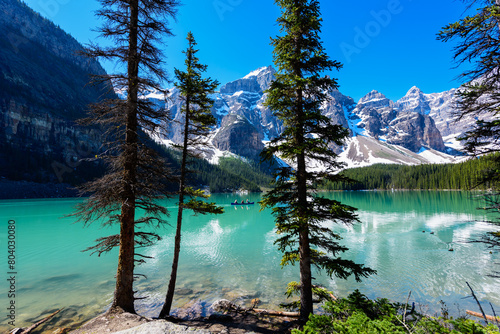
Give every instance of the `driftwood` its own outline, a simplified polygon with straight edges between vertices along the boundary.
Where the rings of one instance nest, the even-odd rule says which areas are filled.
[[[472,296],[475,300],[478,305],[479,308],[481,312],[482,316],[487,324],[488,324],[488,319],[481,305],[474,292],[472,288],[469,284],[470,283],[466,282],[467,285],[471,291],[472,295]]]
[[[273,311],[273,310],[259,309],[255,308],[261,301],[257,298],[251,300],[252,306],[248,308],[241,307],[230,301],[225,299],[218,300],[213,303],[211,307],[214,311],[219,312],[223,312],[225,313],[234,311],[235,312],[247,313],[251,312],[259,315],[276,316],[291,317],[296,318],[300,317],[299,312]],[[332,300],[338,300],[332,293],[328,293]]]
[[[484,320],[483,314],[476,312],[468,310],[466,310],[466,313],[473,316],[479,318],[483,318]],[[500,321],[500,317],[496,317],[489,315],[485,315],[486,319],[492,321]]]
[[[247,311],[252,312],[254,312],[261,315],[278,316],[296,317],[300,317],[299,312],[293,312],[277,311],[261,309],[250,309]]]
[[[245,311],[250,312],[254,312],[260,315],[278,316],[291,317],[297,318],[300,317],[300,313],[298,312],[275,311],[274,310],[258,309],[257,309],[253,307]],[[330,292],[329,295],[331,299],[335,301],[339,299],[336,297]]]
[[[42,324],[48,321],[49,320],[61,311],[64,309],[59,309],[59,310],[53,313],[39,321],[29,327],[25,328],[16,328],[9,333],[13,334],[28,334],[30,333]]]

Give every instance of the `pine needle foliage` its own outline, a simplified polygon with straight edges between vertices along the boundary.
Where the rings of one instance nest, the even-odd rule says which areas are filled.
[[[477,14],[473,16],[468,16],[456,22],[445,26],[438,36],[442,41],[459,40],[458,44],[454,49],[454,58],[459,65],[466,63],[472,63],[471,69],[464,72],[461,76],[468,80],[458,91],[458,106],[455,119],[460,120],[467,116],[473,117],[476,121],[475,126],[464,134],[461,139],[465,141],[465,151],[476,156],[500,151],[500,13],[500,0],[467,0],[469,7],[477,6]],[[483,209],[497,213],[500,206],[500,193],[497,186],[483,197],[491,204]],[[500,234],[490,233],[482,239],[489,247],[500,249]],[[495,169],[483,175],[482,183],[498,184],[500,177],[499,169]],[[499,219],[493,223],[499,224]],[[497,271],[495,275],[500,275]]]
[[[338,181],[343,178],[334,173],[343,165],[337,161],[337,155],[330,149],[330,145],[341,145],[348,134],[346,129],[332,121],[321,112],[321,106],[327,99],[327,92],[338,87],[336,80],[322,74],[325,71],[342,68],[340,63],[329,59],[320,40],[321,22],[319,0],[275,0],[282,11],[282,15],[278,20],[282,35],[272,39],[274,50],[274,61],[278,70],[275,78],[267,92],[268,96],[266,104],[284,124],[284,129],[281,135],[272,140],[263,153],[263,158],[269,160],[276,156],[290,163],[293,167],[286,166],[278,168],[275,176],[274,189],[265,194],[261,203],[262,208],[271,207],[276,221],[277,232],[280,236],[276,243],[283,253],[282,266],[299,263],[300,269],[300,314],[302,321],[306,321],[309,315],[313,312],[312,267],[327,271],[327,275],[345,278],[354,275],[357,280],[374,273],[374,271],[352,261],[340,258],[340,254],[348,249],[338,244],[341,237],[325,226],[325,220],[349,224],[357,222],[355,208],[322,197],[316,191],[316,185],[325,181]],[[318,172],[307,168],[307,164],[313,161],[322,164],[325,171]]]
[[[182,218],[184,209],[192,210],[196,214],[223,214],[223,208],[205,201],[209,196],[199,189],[194,189],[186,185],[189,174],[194,172],[189,166],[189,162],[198,157],[203,148],[207,146],[206,139],[210,131],[216,124],[216,120],[211,111],[214,102],[208,95],[213,93],[219,84],[216,80],[209,78],[203,78],[202,75],[206,70],[208,66],[200,64],[196,55],[198,51],[195,48],[197,44],[191,32],[187,34],[188,48],[184,53],[186,57],[185,63],[187,71],[175,70],[176,77],[178,81],[175,85],[180,90],[183,101],[182,111],[184,115],[183,144],[177,147],[182,151],[180,183],[179,188],[179,199],[173,261],[170,280],[164,304],[158,318],[164,318],[169,315],[173,301],[176,283],[181,241]]]
[[[312,315],[305,326],[301,330],[293,329],[292,334],[335,333],[356,333],[360,334],[385,333],[412,333],[455,334],[464,333],[489,334],[500,333],[494,324],[484,325],[462,316],[455,319],[447,314],[447,307],[443,304],[440,316],[429,316],[421,313],[414,308],[415,304],[410,305],[406,303],[393,303],[386,299],[371,300],[357,290],[345,298],[325,302],[322,315]]]
[[[82,191],[91,195],[84,203],[79,206],[75,214],[85,225],[98,221],[105,225],[120,224],[120,234],[98,240],[96,245],[88,249],[100,254],[119,246],[115,293],[111,308],[135,313],[133,281],[138,277],[134,273],[135,265],[143,262],[147,257],[137,253],[137,249],[149,246],[161,238],[153,229],[166,223],[167,210],[160,201],[168,196],[173,174],[167,169],[167,164],[156,151],[146,144],[150,140],[146,133],[158,132],[158,125],[166,114],[140,95],[153,90],[162,91],[161,86],[167,79],[166,75],[161,66],[164,56],[159,48],[162,38],[173,35],[167,23],[175,17],[176,9],[179,4],[178,0],[99,0],[101,8],[96,14],[105,21],[99,31],[102,37],[110,39],[112,46],[103,47],[93,44],[87,48],[86,54],[93,58],[114,61],[123,72],[95,77],[96,81],[112,82],[115,88],[126,95],[125,99],[108,99],[91,107],[90,115],[82,123],[98,125],[105,129],[103,152],[94,158],[104,161],[108,167],[108,173],[100,178],[83,186]]]
[[[467,17],[446,26],[438,33],[438,40],[446,41],[459,40],[454,49],[454,59],[459,65],[472,63],[472,67],[461,74],[461,78],[468,81],[462,85],[457,94],[458,100],[457,110],[455,114],[457,121],[467,116],[473,116],[476,120],[475,126],[464,134],[462,138],[465,142],[465,151],[476,155],[500,151],[500,47],[500,0],[467,0],[470,6],[479,6],[476,15]]]

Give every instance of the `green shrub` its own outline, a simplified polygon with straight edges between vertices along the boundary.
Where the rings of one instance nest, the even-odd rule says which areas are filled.
[[[495,325],[485,326],[469,319],[461,318],[455,319],[446,317],[430,317],[417,313],[413,308],[403,304],[392,303],[385,299],[371,300],[357,290],[346,298],[326,302],[323,308],[324,314],[310,316],[309,320],[302,330],[293,330],[292,334],[320,334],[333,333],[356,334],[395,333],[436,334],[447,333],[489,334],[500,333]],[[402,315],[406,309],[406,316]]]

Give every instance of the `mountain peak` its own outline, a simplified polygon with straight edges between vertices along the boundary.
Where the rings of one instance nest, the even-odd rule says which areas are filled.
[[[274,74],[276,72],[272,66],[264,66],[266,67],[262,67],[255,70],[246,75],[243,79],[249,79],[253,77],[258,77],[264,75],[270,74]]]
[[[372,90],[371,92],[367,94],[359,100],[359,104],[364,104],[370,102],[378,101],[383,100],[388,100],[388,98],[383,94],[376,90]]]
[[[249,92],[262,94],[269,86],[271,81],[274,80],[274,75],[276,72],[272,66],[265,66],[267,67],[262,67],[249,73],[249,74],[242,78],[228,83],[220,88],[220,93],[225,94],[233,94],[240,91],[244,91]]]
[[[409,91],[407,92],[406,96],[411,95],[416,95],[423,94],[422,90],[416,86],[412,86],[414,87],[411,87]]]
[[[427,115],[430,113],[431,109],[428,98],[426,96],[417,86],[413,86],[407,93],[404,97],[397,101],[397,105],[398,105],[401,111],[412,112],[417,112],[423,115]]]

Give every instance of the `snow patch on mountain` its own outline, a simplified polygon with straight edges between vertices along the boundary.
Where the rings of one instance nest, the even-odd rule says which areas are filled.
[[[407,93],[404,97],[397,101],[396,104],[399,109],[403,111],[410,112],[417,112],[423,115],[429,115],[431,111],[431,107],[430,106],[426,95],[417,87],[413,86]]]
[[[371,137],[358,136],[349,139],[339,156],[339,160],[346,164],[347,168],[362,167],[368,166],[379,163],[384,164],[394,164],[413,165],[439,163],[455,163],[463,160],[463,158],[454,156],[428,148],[421,149],[419,152],[413,152],[404,147],[397,145],[390,145]]]
[[[347,120],[348,126],[353,136],[355,137],[359,135],[362,136],[366,136],[366,130],[362,127],[360,127],[360,123],[362,122],[362,119],[355,114],[350,111],[344,106],[343,108],[344,114],[345,119]]]
[[[204,157],[209,163],[214,165],[218,165],[221,158],[239,158],[239,156],[228,151],[225,151],[215,148],[209,152],[211,152],[211,154]]]
[[[395,102],[376,90],[371,91],[357,102],[336,90],[328,92],[328,100],[322,104],[322,113],[334,122],[350,130],[350,138],[344,147],[332,147],[349,167],[364,166],[376,163],[412,164],[454,162],[458,159],[454,155],[461,144],[454,138],[465,131],[466,127],[456,126],[452,121],[456,103],[454,99],[456,89],[440,93],[425,94],[417,87],[412,87],[405,96]],[[217,126],[207,140],[214,146],[210,154],[205,155],[208,161],[215,162],[226,152],[243,155],[249,158],[257,156],[264,143],[276,138],[283,131],[283,122],[276,118],[265,104],[267,97],[266,91],[274,78],[275,71],[270,65],[251,72],[243,78],[224,84],[218,92],[211,95],[215,102],[211,112],[217,121]],[[183,121],[182,102],[176,89],[170,92],[167,108],[176,122],[167,123],[168,132],[164,134],[165,138],[175,143],[180,143],[182,130],[178,122]],[[322,166],[310,166],[316,168]]]
[[[265,66],[265,67],[258,68],[258,69],[251,72],[244,77],[242,78],[244,79],[248,79],[253,77],[257,77],[263,75],[269,74],[271,71],[269,68],[269,66]]]

